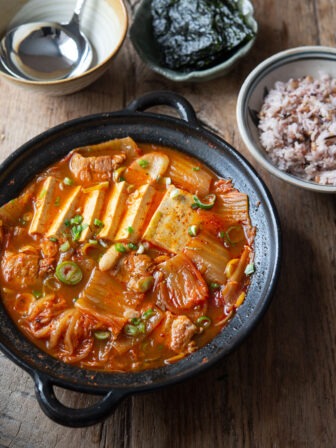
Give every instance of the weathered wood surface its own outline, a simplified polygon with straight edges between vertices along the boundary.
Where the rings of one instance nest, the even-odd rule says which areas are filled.
[[[336,210],[335,197],[301,191],[272,177],[257,167],[272,192],[279,211],[283,230],[284,254],[280,282],[271,307],[260,324],[240,348],[218,365],[200,376],[164,390],[127,398],[106,422],[84,429],[64,428],[52,422],[42,413],[35,399],[32,379],[0,353],[0,447],[36,448],[93,447],[161,448],[174,446],[183,448],[242,447],[336,447],[336,235]],[[49,98],[30,94],[0,82],[0,160],[4,158],[20,145],[37,134],[63,121],[93,113],[120,109],[142,93],[156,89],[172,89],[184,95],[193,103],[200,119],[209,124],[244,155],[248,156],[237,130],[235,115],[236,98],[243,80],[259,61],[282,49],[307,44],[335,45],[336,2],[325,0],[276,1],[270,0],[253,0],[260,31],[255,47],[247,58],[227,77],[201,84],[174,84],[149,71],[139,60],[128,39],[107,75],[82,92],[64,98]],[[84,407],[93,401],[93,397],[60,390],[58,396],[69,405]],[[129,0],[128,5],[131,18],[135,0]]]

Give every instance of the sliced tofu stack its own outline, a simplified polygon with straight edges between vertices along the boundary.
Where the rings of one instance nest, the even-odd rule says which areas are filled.
[[[147,184],[142,186],[129,196],[128,201],[129,207],[120,224],[119,228],[114,241],[125,241],[134,242],[138,241],[142,234],[143,227],[149,211],[150,211],[153,201],[155,193],[155,189],[151,185]]]
[[[183,190],[178,189],[172,185],[167,190],[160,204],[153,215],[149,224],[144,233],[143,238],[148,241],[162,248],[174,253],[181,252],[189,239],[188,230],[189,226],[198,224],[198,218],[197,213],[193,210],[191,206],[194,202],[193,195]]]
[[[99,238],[107,239],[112,241],[117,231],[120,222],[125,210],[127,197],[127,188],[129,184],[124,181],[115,184],[109,197],[105,212],[102,218],[102,222],[104,223],[104,226],[98,235],[98,239]]]
[[[93,316],[105,325],[112,333],[115,339],[127,321],[125,314],[127,315],[139,305],[143,299],[143,295],[139,294],[133,294],[131,299],[125,293],[123,285],[119,281],[108,274],[102,272],[95,268],[81,296],[75,303],[75,307],[88,314]]]
[[[50,227],[48,228],[46,236],[49,237],[60,237],[63,231],[64,233],[67,229],[65,224],[66,220],[71,218],[75,213],[75,209],[76,209],[81,192],[81,185],[73,188],[69,189],[69,195],[63,205],[59,207],[58,213],[52,223]]]
[[[81,234],[78,242],[82,242],[91,237],[93,231],[95,218],[99,219],[104,202],[105,195],[105,191],[102,189],[98,189],[90,192],[87,196],[84,207],[83,212],[83,224],[88,226],[81,232]]]
[[[226,277],[224,272],[227,264],[231,257],[229,252],[219,240],[213,235],[206,231],[203,231],[195,237],[189,238],[184,250],[184,252],[193,262],[208,282],[225,283]]]
[[[50,218],[54,212],[54,204],[56,196],[59,182],[55,177],[49,176],[44,182],[40,191],[39,191],[35,205],[35,212],[29,228],[29,234],[42,233],[40,234],[46,233],[49,227],[50,223]]]

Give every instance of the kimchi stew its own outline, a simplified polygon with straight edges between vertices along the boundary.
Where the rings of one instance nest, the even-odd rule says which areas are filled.
[[[2,302],[19,329],[38,347],[63,362],[90,369],[124,372],[155,368],[176,362],[208,343],[221,331],[235,311],[244,301],[250,278],[254,271],[253,256],[254,229],[250,221],[247,195],[235,189],[232,181],[219,178],[201,162],[173,149],[151,144],[138,144],[128,137],[76,149],[36,177],[19,196],[0,208],[1,275],[0,280]]]

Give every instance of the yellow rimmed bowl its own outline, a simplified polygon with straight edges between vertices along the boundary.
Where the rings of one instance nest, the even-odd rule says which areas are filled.
[[[128,19],[126,9],[122,0],[87,0],[81,15],[80,27],[91,43],[93,50],[93,60],[88,70],[82,74],[65,79],[50,81],[34,81],[13,77],[0,63],[0,78],[16,86],[24,88],[30,91],[50,95],[67,95],[83,89],[95,81],[110,67],[111,63],[121,47],[125,39],[128,27]],[[75,6],[75,0],[57,0],[57,2],[50,0],[12,0],[3,4],[0,19],[0,33],[1,37],[10,29],[19,25],[32,22],[54,21],[66,24],[72,16]]]

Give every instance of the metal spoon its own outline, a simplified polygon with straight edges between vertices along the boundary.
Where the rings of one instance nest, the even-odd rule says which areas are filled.
[[[8,73],[18,78],[39,81],[47,81],[65,79],[85,72],[91,64],[93,51],[89,41],[80,30],[79,23],[80,14],[86,0],[77,0],[73,15],[69,23],[63,24],[52,22],[38,22],[20,25],[10,30],[2,39],[0,45],[0,61]]]

